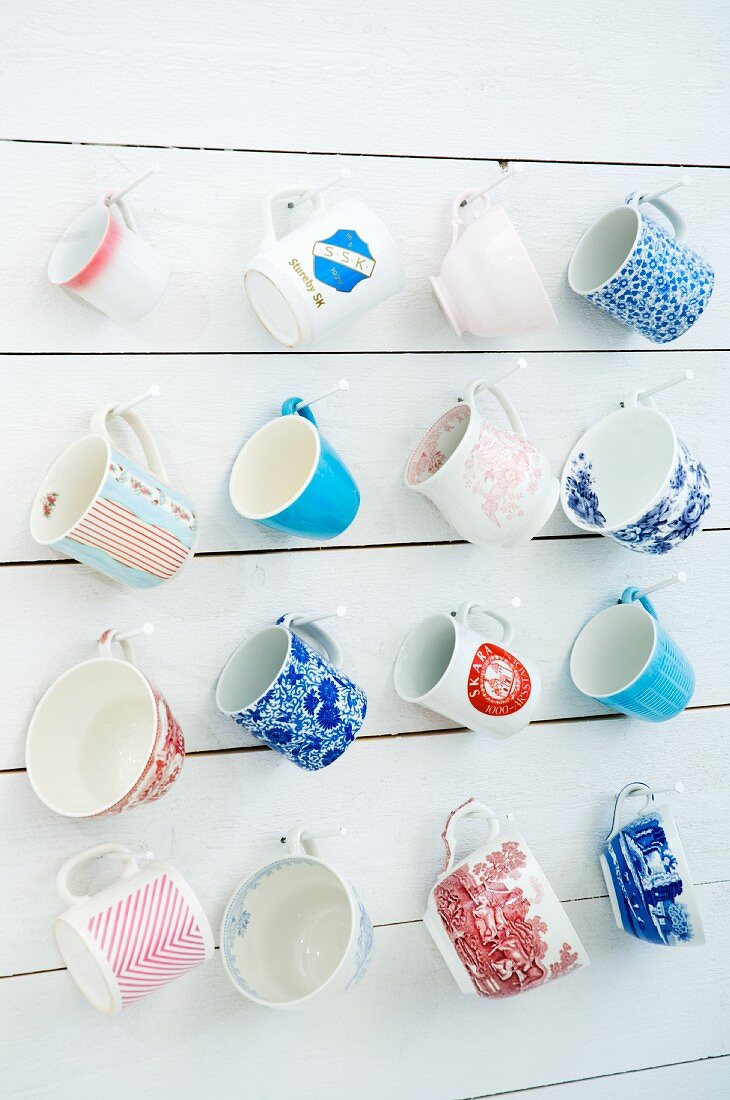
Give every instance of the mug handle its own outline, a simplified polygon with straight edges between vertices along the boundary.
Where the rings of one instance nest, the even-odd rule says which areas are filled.
[[[456,612],[452,612],[452,616],[456,618],[457,622],[463,625],[469,625],[469,615],[475,610],[497,622],[502,628],[502,634],[498,644],[508,646],[514,637],[514,627],[510,620],[488,608],[476,601],[467,601],[460,605]]]
[[[484,379],[474,379],[466,386],[463,399],[469,406],[472,412],[476,413],[476,398],[479,391],[483,389],[488,389],[502,407],[514,432],[522,436],[526,436],[525,430],[517,411],[501,387]]]
[[[634,193],[627,199],[627,205],[631,205],[638,209],[642,204],[652,206],[660,212],[671,224],[677,242],[683,242],[687,239],[688,229],[686,221],[672,205],[664,199],[659,198],[649,201],[645,201],[640,193]]]
[[[137,663],[132,644],[130,639],[124,638],[120,640],[116,638],[117,632],[112,629],[108,629],[102,633],[98,641],[98,647],[99,657],[106,658],[113,658],[112,646],[115,640],[120,647],[125,660],[136,668]]]
[[[142,447],[148,467],[153,474],[165,482],[169,482],[169,478],[159,451],[152,435],[146,423],[140,415],[133,410],[127,410],[117,415],[124,420],[136,435]],[[92,433],[104,436],[110,444],[114,445],[108,430],[107,421],[112,416],[119,403],[115,402],[101,406],[95,411],[91,418],[90,429]]]
[[[289,613],[280,617],[276,621],[277,625],[281,625],[293,633],[302,634],[309,639],[334,668],[341,668],[343,661],[343,654],[338,644],[330,634],[318,624],[309,622],[305,616],[299,616],[293,613]]]
[[[467,201],[472,197],[479,193],[479,189],[475,188],[468,188],[457,195],[452,205],[452,233],[451,248],[456,243],[464,229],[470,224],[464,221],[460,214],[462,202]],[[485,194],[482,197],[484,201],[484,208],[475,216],[475,220],[482,216],[491,206],[489,195]]]
[[[304,399],[298,396],[288,397],[281,405],[281,416],[294,415],[298,415],[307,419],[316,427],[318,427],[317,421],[309,406],[297,409],[297,404]]]
[[[69,907],[73,907],[90,900],[90,895],[77,895],[72,892],[68,884],[69,877],[76,869],[94,858],[111,853],[116,853],[124,856],[120,878],[129,878],[140,870],[140,866],[127,846],[114,843],[108,843],[95,846],[71,858],[65,862],[59,871],[56,880],[56,889],[62,901]]]
[[[628,604],[636,601],[639,589],[634,586],[630,586],[623,591],[618,601],[619,604]],[[657,613],[651,601],[646,597],[640,597],[638,601],[657,622],[659,621]]]
[[[613,816],[611,825],[607,840],[610,840],[621,827],[621,821],[624,804],[627,797],[637,791],[646,789],[646,805],[638,812],[643,814],[654,799],[654,791],[649,785],[641,781],[635,781],[625,785],[617,794],[615,801]]]
[[[276,190],[263,200],[261,207],[265,230],[263,238],[259,246],[259,251],[275,244],[278,240],[273,220],[273,207],[275,203],[284,199],[289,199],[299,197],[312,189],[312,184],[303,186],[292,186]],[[326,208],[321,194],[317,194],[310,199],[313,205],[310,217]]]
[[[477,801],[473,796],[460,806],[453,810],[447,819],[444,829],[441,835],[446,852],[446,858],[442,874],[446,874],[452,869],[455,859],[456,852],[455,831],[457,824],[468,817],[480,817],[488,821],[489,827],[487,842],[496,839],[500,832],[501,826],[496,814],[485,804]]]
[[[287,831],[284,841],[287,855],[306,855],[321,859],[321,853],[315,839],[330,837],[341,837],[344,833],[344,829],[338,829],[326,830],[315,833],[307,832],[302,825],[296,825]]]

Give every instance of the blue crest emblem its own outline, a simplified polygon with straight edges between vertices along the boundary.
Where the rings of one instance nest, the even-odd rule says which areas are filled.
[[[332,287],[341,292],[348,293],[360,282],[371,277],[376,263],[368,246],[354,230],[339,229],[329,238],[315,243],[313,248],[314,264],[314,276],[320,282]]]

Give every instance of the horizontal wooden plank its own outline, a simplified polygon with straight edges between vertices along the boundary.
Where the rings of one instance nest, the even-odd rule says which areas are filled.
[[[710,101],[718,118],[728,103],[724,54],[717,40],[724,10],[719,0],[704,4],[689,18],[681,3],[649,4],[638,27],[629,0],[592,12],[589,19],[580,0],[538,5],[520,0],[507,6],[463,0],[454,8],[408,0],[392,6],[383,0],[359,0],[344,7],[333,0],[323,0],[314,14],[289,0],[270,9],[223,0],[198,8],[151,8],[142,0],[109,0],[102,10],[67,0],[50,0],[27,8],[18,1],[3,6],[2,91],[5,133],[15,137],[182,145],[470,156],[527,156],[552,159],[729,163],[728,143],[705,110]]]
[[[700,1097],[704,1100],[725,1100],[730,1090],[730,1055],[723,1055],[695,1061],[668,1065],[644,1070],[632,1071],[630,1077],[620,1074],[601,1078],[591,1077],[582,1081],[571,1080],[565,1083],[542,1088],[535,1095],[542,1100],[625,1100],[629,1098],[649,1095],[660,1096],[665,1100],[686,1100],[688,1096]],[[524,1095],[519,1091],[499,1094],[501,1100],[519,1100]],[[483,1094],[478,1100],[493,1094]]]
[[[0,628],[6,697],[0,736],[0,767],[22,767],[25,735],[34,706],[46,688],[66,668],[93,655],[96,638],[107,628],[127,629],[151,619],[158,633],[137,648],[140,664],[167,695],[187,737],[189,750],[210,749],[253,743],[214,705],[214,686],[225,661],[241,641],[285,612],[311,613],[343,602],[350,610],[346,619],[337,621],[333,629],[344,650],[346,671],[365,688],[370,702],[363,735],[444,728],[445,719],[399,699],[392,684],[392,665],[406,630],[434,610],[450,610],[466,599],[478,599],[515,617],[515,652],[534,659],[542,672],[543,692],[538,718],[551,719],[605,713],[603,706],[579,694],[568,677],[568,655],[576,634],[591,615],[617,598],[628,583],[647,584],[678,568],[688,570],[688,583],[656,600],[664,624],[691,656],[698,677],[693,706],[730,703],[730,657],[725,641],[730,609],[730,590],[726,574],[716,565],[730,553],[730,532],[704,532],[672,554],[671,564],[632,553],[603,539],[544,540],[509,554],[488,556],[474,546],[462,545],[196,558],[176,582],[153,591],[129,590],[76,564],[0,568],[0,599],[4,610]],[[516,592],[524,603],[516,613],[510,609],[510,599]],[[488,748],[499,755],[502,746]]]
[[[0,320],[0,351],[27,352],[172,351],[278,351],[282,347],[267,334],[246,303],[241,274],[263,236],[260,208],[261,199],[279,187],[326,181],[335,170],[331,157],[12,143],[0,143],[0,198],[6,230],[0,263],[5,305]],[[434,297],[427,278],[437,273],[451,241],[451,205],[457,192],[498,178],[499,164],[358,157],[342,159],[352,170],[352,179],[330,192],[332,199],[355,194],[379,213],[396,237],[406,269],[406,289],[376,309],[330,336],[318,346],[324,351],[423,351],[473,349],[653,349],[657,347],[583,302],[567,287],[566,270],[573,249],[587,225],[636,190],[647,191],[673,181],[679,174],[674,168],[573,164],[528,164],[522,177],[506,183],[496,194],[509,212],[540,275],[559,319],[559,327],[530,336],[490,340],[455,336]],[[171,284],[158,306],[138,324],[121,327],[48,282],[45,265],[55,243],[80,210],[155,161],[163,170],[129,198],[142,234],[171,262]],[[690,241],[720,272],[730,268],[730,173],[720,170],[693,170],[694,185],[676,199],[690,226]],[[678,348],[727,348],[730,296],[727,282],[719,278],[711,303],[701,320],[675,343]],[[281,233],[289,223],[284,215],[277,219]],[[249,376],[255,365],[241,365]]]
[[[8,1053],[2,1070],[20,1096],[56,1095],[59,1079],[72,1084],[75,1098],[121,1100],[135,1091],[185,1096],[239,1097],[242,1082],[250,1082],[260,1100],[333,1096],[356,1100],[439,1100],[532,1087],[549,1082],[646,1068],[666,1058],[689,1060],[728,1052],[724,989],[730,975],[725,931],[730,885],[713,883],[698,890],[708,925],[708,944],[700,949],[657,951],[619,934],[605,900],[586,900],[567,907],[591,958],[590,968],[564,981],[491,1006],[461,995],[421,923],[376,929],[374,961],[364,981],[346,999],[313,1011],[278,1016],[242,1000],[227,980],[219,958],[108,1021],[82,1002],[64,971],[0,981],[0,1002]],[[42,1056],[27,1057],[29,1035],[43,1036]],[[84,1054],[69,1061],[69,1050]]]
[[[239,448],[257,428],[279,412],[283,398],[295,394],[313,396],[344,375],[352,389],[317,406],[321,429],[353,471],[363,498],[356,521],[333,545],[394,544],[443,541],[458,537],[433,505],[402,485],[407,458],[425,429],[460,396],[467,382],[475,377],[497,378],[513,361],[512,357],[463,355],[341,357],[316,355],[305,357],[276,356],[262,360],[215,356],[173,357],[6,357],[2,362],[6,395],[0,411],[0,465],[14,474],[5,483],[5,519],[0,536],[0,561],[35,560],[56,556],[29,536],[28,513],[38,485],[63,449],[88,430],[89,416],[97,405],[131,398],[157,381],[164,393],[144,410],[175,482],[188,491],[200,514],[202,552],[313,546],[242,519],[231,506],[227,489],[230,470]],[[696,379],[664,392],[656,399],[679,433],[706,463],[714,485],[714,504],[707,518],[708,528],[730,527],[730,455],[723,430],[713,428],[719,408],[730,407],[730,353],[605,356],[593,353],[567,356],[532,355],[529,369],[510,379],[507,387],[530,437],[544,449],[557,476],[573,444],[591,423],[612,411],[633,390],[658,384],[692,368]],[[558,505],[542,535],[579,535]],[[487,393],[478,399],[484,416],[505,427],[507,418]],[[115,427],[115,438],[134,455],[140,454],[137,442]]]
[[[674,802],[694,882],[730,879],[730,856],[724,836],[730,785],[725,762],[727,737],[724,718],[710,710],[687,713],[665,729],[644,734],[612,720],[547,725],[497,750],[472,735],[457,734],[381,739],[357,744],[337,765],[315,775],[304,774],[269,751],[191,756],[174,788],[159,803],[137,808],[120,818],[71,823],[52,814],[36,799],[23,773],[0,776],[0,870],[8,895],[21,903],[9,908],[0,930],[0,974],[51,968],[59,963],[48,930],[61,905],[52,888],[58,868],[72,853],[113,838],[168,859],[188,878],[217,932],[225,903],[238,882],[280,849],[279,839],[296,821],[314,827],[345,826],[347,837],[324,844],[325,853],[352,879],[378,925],[419,919],[429,890],[443,863],[440,835],[447,813],[474,793],[501,811],[510,810],[563,901],[606,895],[596,855],[609,829],[615,791],[634,778],[665,786],[681,778],[688,792]],[[480,844],[484,832],[476,825],[463,829],[463,851]]]

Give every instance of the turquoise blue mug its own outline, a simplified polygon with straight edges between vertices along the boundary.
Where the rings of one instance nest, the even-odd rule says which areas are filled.
[[[577,637],[570,658],[571,677],[578,690],[617,711],[649,722],[663,722],[675,717],[687,706],[694,692],[695,676],[688,658],[660,623],[652,603],[634,587],[626,588],[617,603],[605,609],[589,621]]]
[[[301,397],[291,397],[284,401],[280,416],[268,422],[251,437],[240,451],[230,475],[229,491],[232,504],[239,514],[264,526],[292,535],[315,540],[329,540],[344,532],[353,521],[359,508],[360,496],[355,480],[339,456],[323,436],[309,407],[301,407]]]

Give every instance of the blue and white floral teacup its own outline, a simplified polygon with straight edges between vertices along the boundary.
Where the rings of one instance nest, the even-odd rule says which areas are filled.
[[[583,531],[605,535],[632,550],[653,554],[665,554],[700,529],[712,499],[709,477],[703,464],[678,437],[669,419],[655,407],[652,398],[643,398],[638,391],[627,399],[623,408],[599,420],[575,444],[563,469],[560,500],[567,517]]]
[[[216,702],[220,710],[261,741],[305,770],[319,770],[334,762],[345,752],[359,731],[365,718],[367,703],[365,692],[341,670],[342,654],[336,642],[313,620],[288,614],[241,644],[224,667],[217,684]],[[308,636],[313,645],[301,637],[302,632]]]
[[[632,193],[623,206],[616,207],[601,217],[586,231],[573,252],[568,269],[568,279],[571,289],[601,310],[655,343],[666,343],[677,339],[697,321],[706,308],[712,294],[715,277],[713,269],[700,255],[685,244],[686,224],[677,211],[664,200]],[[655,207],[671,222],[672,233],[641,210],[642,205]]]
[[[667,802],[657,802],[654,791],[646,783],[634,782],[625,786],[617,795],[611,829],[600,856],[600,862],[617,926],[644,942],[667,946],[702,945],[705,941],[701,918],[686,859],[673,813]],[[636,817],[624,825],[620,825],[625,799],[645,795],[644,805]]]
[[[372,923],[354,887],[320,856],[313,834],[306,834],[298,826],[285,837],[287,854],[263,866],[240,884],[229,901],[222,922],[220,940],[223,962],[231,982],[240,993],[257,1004],[277,1009],[299,1009],[343,995],[362,979],[371,961],[373,946]]]

